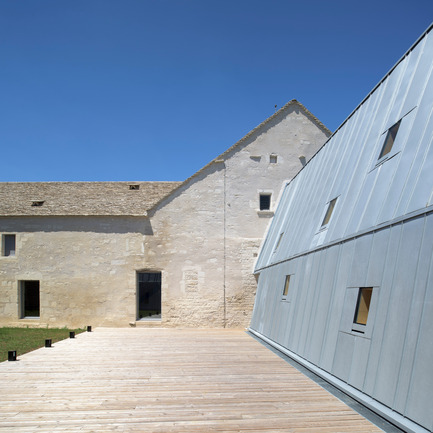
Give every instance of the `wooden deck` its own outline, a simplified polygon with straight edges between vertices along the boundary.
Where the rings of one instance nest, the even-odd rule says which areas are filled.
[[[18,362],[0,362],[0,432],[50,432],[96,432],[165,432],[321,432],[376,432],[380,430],[242,331],[182,329],[125,329],[97,328],[94,332],[81,334],[75,339],[64,340],[51,348],[43,348],[20,357]]]

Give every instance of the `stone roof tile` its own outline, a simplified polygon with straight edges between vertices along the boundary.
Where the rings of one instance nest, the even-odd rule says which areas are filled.
[[[172,192],[182,182],[6,182],[0,184],[0,216],[62,216],[71,215],[118,216],[122,215],[131,216],[146,215],[148,210],[164,197]],[[130,189],[130,185],[138,185],[139,189]]]

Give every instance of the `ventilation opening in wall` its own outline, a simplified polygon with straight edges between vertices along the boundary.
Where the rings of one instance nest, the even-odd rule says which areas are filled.
[[[140,189],[140,185],[138,184],[132,184],[130,185],[129,186],[129,190],[138,190]]]
[[[260,194],[260,201],[259,206],[260,204],[260,210],[270,210],[271,200],[271,194]]]
[[[270,157],[270,163],[272,164],[276,164],[277,162],[277,155],[275,154],[271,154]]]
[[[38,319],[40,316],[40,282],[36,280],[28,280],[19,282],[20,294],[20,318],[34,318]]]
[[[31,206],[34,207],[38,207],[43,206],[44,202],[45,201],[32,201],[32,202]]]

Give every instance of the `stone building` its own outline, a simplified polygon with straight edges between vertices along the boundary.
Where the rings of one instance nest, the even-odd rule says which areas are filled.
[[[252,272],[259,246],[273,213],[282,182],[293,177],[324,143],[331,133],[302,104],[293,100],[184,182],[96,182],[0,183],[0,223],[1,245],[0,268],[0,325],[66,326],[125,326],[131,325],[152,326],[246,327],[249,323],[257,284]]]

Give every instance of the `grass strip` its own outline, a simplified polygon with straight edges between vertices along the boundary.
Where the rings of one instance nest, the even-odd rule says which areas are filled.
[[[4,327],[0,329],[0,362],[4,361],[8,359],[8,351],[17,350],[17,357],[23,354],[45,346],[45,339],[52,339],[52,344],[64,339],[69,338],[69,332],[74,330],[76,335],[85,331],[85,329],[50,328],[30,328]]]

